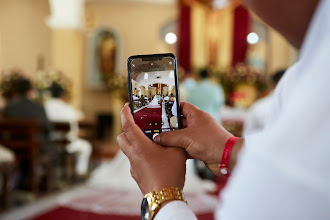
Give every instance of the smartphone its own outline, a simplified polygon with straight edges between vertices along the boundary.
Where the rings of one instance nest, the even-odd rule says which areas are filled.
[[[180,108],[179,89],[177,69],[177,60],[175,55],[170,53],[165,54],[138,55],[129,57],[127,61],[129,100],[131,109],[135,122],[149,138],[153,140],[154,137],[160,133],[175,130],[181,128],[181,115]]]

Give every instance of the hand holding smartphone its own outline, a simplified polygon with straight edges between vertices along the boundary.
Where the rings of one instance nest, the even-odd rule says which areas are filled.
[[[177,66],[177,60],[175,55],[170,53],[166,54],[138,55],[129,57],[127,61],[129,100],[131,109],[135,122],[150,139],[153,139],[157,134],[168,131],[175,130],[181,128],[181,118],[178,81]]]

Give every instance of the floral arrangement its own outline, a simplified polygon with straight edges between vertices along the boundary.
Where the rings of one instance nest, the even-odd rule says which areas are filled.
[[[248,66],[244,64],[238,64],[222,74],[219,75],[220,81],[224,89],[226,96],[226,101],[228,105],[235,105],[235,100],[244,98],[242,92],[237,92],[238,88],[243,86],[253,88],[257,94],[256,96],[261,93],[267,91],[269,86],[268,77],[263,73],[258,70]],[[249,103],[248,105],[243,107],[249,107]],[[252,98],[254,99],[258,97]]]
[[[241,63],[242,64],[237,64],[236,66],[229,69],[230,70],[225,72],[220,76],[220,80],[222,84],[225,88],[229,88],[234,86],[238,84],[244,83],[252,85],[255,85],[257,89],[261,91],[267,89],[268,80],[265,74],[263,73],[258,70]]]
[[[55,82],[59,84],[66,92],[66,98],[70,99],[72,95],[72,81],[65,75],[62,72],[54,70],[47,71],[49,72],[39,71],[37,73],[37,77],[36,88],[38,92],[38,100],[42,103],[51,97],[49,89],[53,82]]]
[[[37,72],[37,88],[41,90],[44,90],[49,88],[53,82],[57,82],[58,83],[66,90],[70,90],[72,83],[70,79],[61,72],[60,71],[50,70],[52,71],[45,72],[41,71]]]

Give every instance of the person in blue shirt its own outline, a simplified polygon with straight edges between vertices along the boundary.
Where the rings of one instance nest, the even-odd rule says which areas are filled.
[[[220,122],[219,113],[220,109],[224,104],[225,99],[223,90],[220,84],[217,84],[213,82],[208,78],[210,78],[209,73],[207,69],[203,69],[200,73],[200,76],[201,80],[196,85],[190,92],[188,96],[188,102],[189,102],[197,107],[213,116],[218,122]]]

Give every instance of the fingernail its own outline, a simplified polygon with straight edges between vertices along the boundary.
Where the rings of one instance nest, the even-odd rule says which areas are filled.
[[[160,135],[158,134],[154,137],[153,141],[158,144],[160,143]]]

